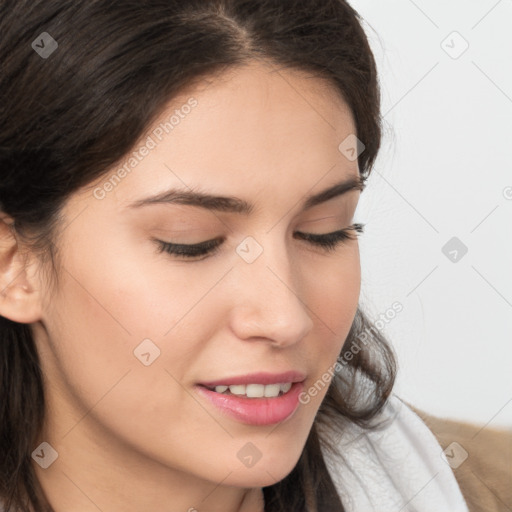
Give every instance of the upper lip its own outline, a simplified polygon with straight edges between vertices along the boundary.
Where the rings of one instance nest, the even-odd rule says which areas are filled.
[[[306,376],[305,374],[299,371],[292,370],[280,373],[275,373],[261,372],[243,375],[222,378],[214,381],[210,381],[200,382],[199,384],[206,387],[214,387],[222,385],[245,385],[254,383],[267,385],[270,384],[301,382],[305,380]]]

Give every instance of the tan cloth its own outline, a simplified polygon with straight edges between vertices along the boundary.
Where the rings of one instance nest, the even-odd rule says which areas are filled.
[[[459,444],[468,454],[467,458],[457,468],[452,468],[462,493],[467,503],[470,512],[512,512],[512,428],[506,429],[493,428],[490,426],[434,416],[407,403],[416,414],[421,418],[434,434],[442,448],[446,449],[454,442]],[[453,453],[450,448],[446,453]]]

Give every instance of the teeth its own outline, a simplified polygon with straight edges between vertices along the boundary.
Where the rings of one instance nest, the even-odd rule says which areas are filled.
[[[263,397],[265,392],[265,386],[260,384],[248,384],[250,385],[246,385],[245,393],[249,398],[256,397]]]
[[[229,390],[231,394],[242,396],[246,396],[250,398],[255,398],[266,397],[271,398],[279,396],[280,392],[282,394],[287,393],[293,384],[289,382],[287,383],[265,385],[261,384],[237,385],[232,385],[228,386],[224,385],[216,386],[215,391],[219,393],[225,393]]]
[[[292,383],[288,382],[280,385],[283,392],[284,393],[288,392],[292,386]]]
[[[246,386],[244,385],[231,385],[230,384],[229,389],[232,394],[239,395],[244,395],[246,391]]]
[[[281,385],[279,384],[273,384],[269,385],[263,386],[263,395],[266,397],[277,397],[279,394],[281,390]],[[248,391],[246,395],[251,396]]]

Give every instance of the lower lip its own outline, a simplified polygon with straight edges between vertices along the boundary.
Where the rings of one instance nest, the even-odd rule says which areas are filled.
[[[303,382],[297,382],[292,384],[290,390],[286,393],[280,396],[272,398],[260,397],[262,398],[247,398],[239,396],[218,393],[200,385],[195,386],[200,395],[204,396],[214,405],[222,411],[233,418],[243,423],[253,425],[269,425],[279,423],[290,417],[298,407],[299,403],[298,398],[303,389]]]

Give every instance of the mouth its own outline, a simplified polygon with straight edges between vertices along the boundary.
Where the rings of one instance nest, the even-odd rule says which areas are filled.
[[[282,422],[293,416],[299,405],[299,397],[304,388],[305,377],[302,375],[293,377],[301,380],[278,382],[267,384],[256,381],[247,384],[209,383],[196,384],[195,389],[202,399],[206,399],[207,405],[213,405],[220,413],[245,424],[257,426],[269,425]],[[275,375],[270,378],[275,379]]]

